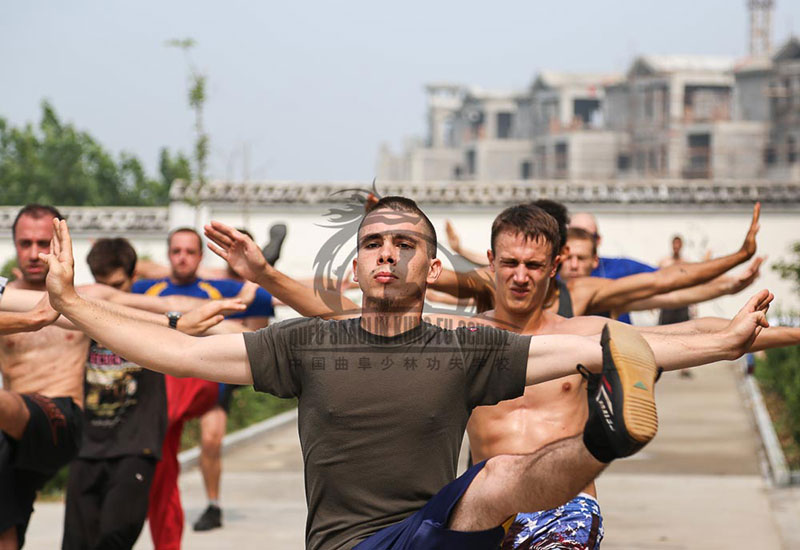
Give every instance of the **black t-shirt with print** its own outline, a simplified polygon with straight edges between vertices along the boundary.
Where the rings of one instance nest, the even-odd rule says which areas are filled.
[[[79,458],[100,459],[127,456],[146,456],[158,459],[161,455],[161,446],[166,431],[167,417],[165,380],[162,374],[139,367],[100,345],[92,341],[86,363],[83,442],[79,454]]]

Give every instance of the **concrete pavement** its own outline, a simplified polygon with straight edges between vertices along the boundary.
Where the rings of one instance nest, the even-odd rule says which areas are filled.
[[[598,482],[599,497],[605,517],[606,537],[603,547],[608,550],[637,549],[743,549],[776,550],[800,547],[781,541],[780,529],[800,531],[800,492],[770,490],[760,476],[758,444],[749,414],[737,392],[735,367],[727,363],[694,370],[694,378],[686,380],[668,372],[659,383],[657,396],[661,423],[658,437],[639,455],[613,464]],[[199,473],[195,468],[180,476],[187,521],[183,548],[204,550],[265,548],[302,549],[305,514],[301,456],[294,422],[237,449],[225,457],[223,483],[224,529],[198,534],[189,527],[206,505]],[[30,528],[28,550],[48,550],[59,547],[63,506],[58,503],[38,504]],[[144,532],[135,548],[141,550],[152,549],[148,534]]]

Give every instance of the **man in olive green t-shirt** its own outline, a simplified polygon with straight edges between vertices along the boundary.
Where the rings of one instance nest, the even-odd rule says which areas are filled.
[[[65,221],[57,224],[54,252],[46,257],[50,267],[47,284],[54,307],[92,337],[141,366],[178,376],[194,376],[221,382],[255,385],[257,389],[298,396],[300,433],[306,465],[309,512],[306,547],[314,550],[431,549],[495,549],[504,536],[503,524],[518,512],[552,508],[570,499],[601,472],[611,460],[634,453],[654,437],[657,424],[653,394],[656,370],[651,350],[639,335],[617,325],[607,327],[601,340],[570,335],[522,336],[491,328],[466,326],[447,331],[421,322],[425,288],[441,271],[432,224],[413,201],[400,197],[383,198],[361,221],[354,271],[364,295],[361,318],[341,321],[297,320],[280,323],[244,337],[226,336],[195,338],[132,321],[110,309],[82,299],[73,290],[71,246]],[[573,373],[582,364],[589,380],[590,416],[583,434],[556,442],[530,455],[501,455],[476,465],[454,481],[458,448],[471,407],[520,396],[525,386]],[[231,228],[215,222],[205,228],[213,247],[242,277],[259,282],[265,263],[256,245]],[[763,322],[763,311],[754,311],[744,317],[724,343],[704,335],[691,350],[692,359],[710,361],[730,356],[733,344],[745,345]],[[689,342],[685,338],[673,353],[684,354]],[[156,345],[139,346],[145,340]]]

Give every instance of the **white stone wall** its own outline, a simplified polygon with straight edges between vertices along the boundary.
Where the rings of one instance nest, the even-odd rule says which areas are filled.
[[[739,247],[749,223],[750,213],[746,206],[717,206],[664,205],[659,207],[615,204],[571,207],[571,211],[590,210],[597,215],[603,240],[600,251],[603,256],[626,256],[653,264],[668,254],[672,235],[679,234],[684,238],[686,258],[699,261],[708,249],[715,255],[727,254]],[[288,235],[278,267],[294,277],[309,278],[314,275],[314,259],[338,230],[327,226],[331,221],[324,216],[330,208],[341,208],[341,205],[311,204],[293,204],[264,206],[214,203],[204,205],[196,216],[193,208],[174,202],[170,210],[169,227],[198,224],[198,228],[211,219],[249,228],[261,245],[266,239],[268,228],[272,223],[281,222],[288,224]],[[800,238],[800,210],[795,202],[784,207],[766,206],[763,211],[759,239],[759,255],[769,256],[760,279],[751,289],[770,288],[776,295],[773,312],[788,311],[800,312],[800,293],[770,269],[777,260],[789,258],[789,246]],[[491,222],[502,206],[469,206],[462,204],[428,206],[422,205],[436,226],[441,244],[446,245],[444,223],[446,219],[452,220],[466,246],[479,251],[488,249]],[[146,255],[157,261],[166,262],[166,232],[142,231],[78,231],[74,233],[76,264],[76,279],[80,284],[92,281],[85,259],[93,239],[103,236],[123,236],[129,238],[140,255]],[[698,307],[701,315],[732,316],[749,294],[744,293],[738,296],[724,297]],[[349,265],[355,246],[354,238],[350,237],[333,262],[334,266]],[[7,237],[0,240],[0,260],[5,261],[15,254],[8,228]],[[221,267],[223,262],[207,251],[204,263]]]

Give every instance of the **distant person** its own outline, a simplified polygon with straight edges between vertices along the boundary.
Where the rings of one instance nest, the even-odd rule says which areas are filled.
[[[688,305],[675,308],[660,309],[658,325],[667,325],[685,322],[690,320],[692,316]],[[682,255],[683,241],[681,235],[674,235],[671,242],[672,254],[660,260],[659,265],[660,268],[686,263]],[[692,373],[688,370],[680,370],[680,376],[684,378],[692,378]]]
[[[597,265],[592,271],[591,276],[603,277],[605,278],[616,279],[634,274],[652,272],[656,270],[656,268],[644,263],[629,258],[621,257],[605,257],[599,256]],[[572,215],[570,220],[569,227],[576,227],[585,230],[593,236],[599,249],[602,243],[602,236],[599,232],[597,222],[595,216],[586,212],[579,212]]]
[[[600,256],[596,267],[591,271],[591,276],[617,279],[636,274],[654,272],[656,268],[641,262],[626,257],[604,257]],[[593,236],[598,248],[602,242],[602,236],[599,232],[595,215],[585,212],[578,212],[571,216],[570,226],[585,230]],[[622,322],[632,324],[629,313],[621,313],[617,319]]]
[[[678,323],[688,321],[691,317],[688,305],[679,308],[667,309],[661,309],[659,319],[659,325],[665,325]],[[683,246],[683,240],[681,236],[677,235],[672,238],[672,254],[660,260],[659,267],[662,268],[686,263],[681,254]]]
[[[220,505],[221,443],[225,432],[226,410],[230,403],[232,386],[193,378],[179,378],[166,375],[168,414],[168,425],[160,462],[157,467],[151,491],[151,503],[148,515],[154,545],[158,548],[176,548],[180,546],[184,520],[178,485],[179,466],[177,456],[184,424],[191,418],[201,418],[201,452],[200,463],[209,502],[203,513],[194,525],[195,530],[202,531],[222,527],[222,510]],[[199,234],[191,228],[179,228],[170,233],[167,241],[171,275],[158,279],[145,279],[134,282],[132,292],[155,296],[180,295],[215,299],[238,296],[243,291],[244,283],[228,279],[203,279],[197,276],[203,253],[203,245]],[[239,319],[251,330],[265,326],[274,314],[271,295],[261,288],[255,290],[252,302],[246,311],[230,318]]]

